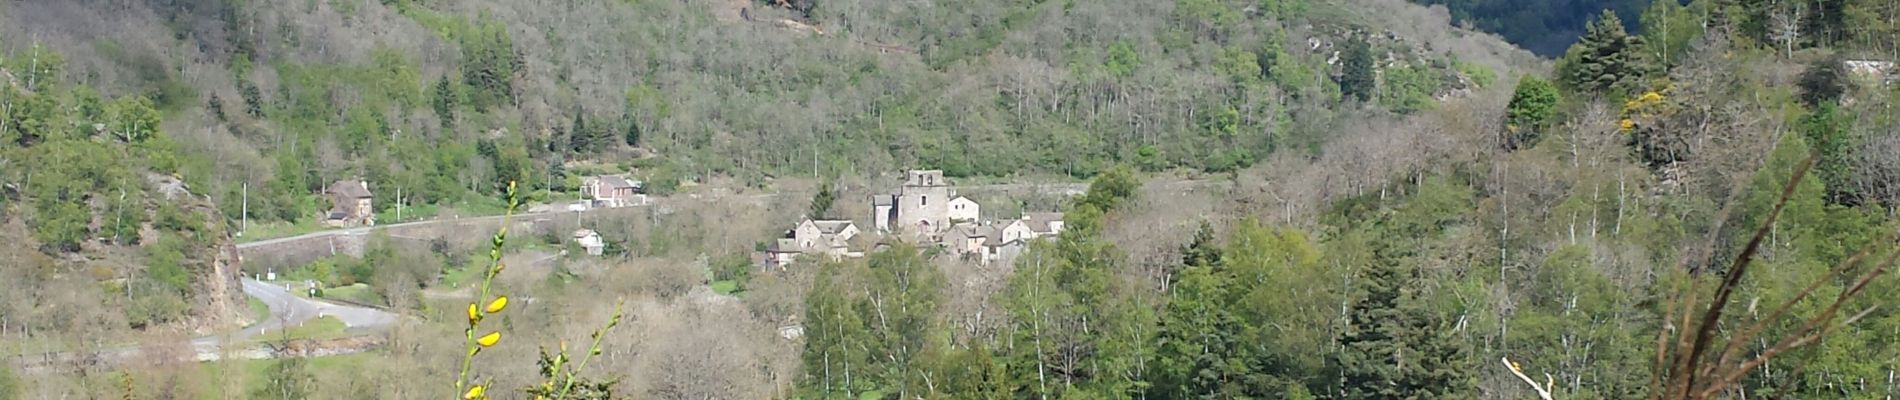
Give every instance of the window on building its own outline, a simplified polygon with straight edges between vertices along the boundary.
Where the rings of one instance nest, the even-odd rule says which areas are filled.
[[[928,197],[926,196],[920,196],[920,206],[927,206],[928,204]]]

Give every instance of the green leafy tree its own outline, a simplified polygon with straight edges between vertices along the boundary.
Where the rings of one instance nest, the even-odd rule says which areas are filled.
[[[1377,92],[1376,63],[1371,46],[1363,37],[1356,36],[1346,42],[1341,58],[1342,71],[1338,82],[1341,94],[1348,98],[1354,98],[1361,102],[1370,101]]]
[[[1433,95],[1442,83],[1439,72],[1426,65],[1401,65],[1386,69],[1383,84],[1379,85],[1377,90],[1381,103],[1394,112],[1404,114],[1408,114],[1429,108],[1435,101]]]
[[[161,117],[151,100],[141,96],[127,96],[116,99],[106,106],[106,111],[109,130],[118,140],[129,143],[142,142],[159,134],[159,128]]]
[[[39,143],[59,138],[53,127],[60,122],[58,118],[58,111],[61,107],[57,98],[50,94],[27,94],[11,87],[0,88],[0,99],[4,99],[10,104],[18,104],[9,110],[0,110],[8,113],[0,123],[0,135],[7,135],[4,139],[19,147],[30,147]]]
[[[1150,387],[1147,362],[1155,353],[1155,314],[1114,274],[1123,257],[1116,247],[1097,236],[1106,212],[1116,211],[1133,197],[1140,184],[1127,167],[1117,167],[1096,178],[1089,190],[1065,216],[1068,227],[1054,242],[1039,241],[1015,261],[1017,265],[1000,296],[1012,323],[1008,359],[1011,387],[1017,397],[1054,396],[1081,396],[1093,398],[1128,397],[1146,391]]]
[[[310,398],[311,393],[317,384],[314,376],[309,370],[307,358],[298,357],[288,357],[275,360],[265,369],[265,384],[257,388],[250,397],[254,399],[299,400]]]
[[[1672,66],[1680,63],[1690,48],[1690,44],[1705,32],[1704,26],[1710,4],[1705,1],[1698,1],[1686,6],[1677,1],[1653,1],[1640,17],[1643,41],[1647,44],[1650,59],[1660,61],[1663,66]]]
[[[1325,355],[1333,352],[1338,307],[1345,301],[1338,292],[1336,283],[1346,281],[1344,272],[1321,263],[1322,252],[1298,229],[1268,226],[1248,218],[1236,224],[1227,241],[1219,268],[1229,275],[1229,308],[1238,322],[1240,347],[1228,351],[1246,362],[1246,368],[1236,370],[1235,379],[1244,383],[1250,396],[1262,398],[1292,397],[1310,387],[1324,389],[1333,377],[1325,372]]]
[[[1125,166],[1121,166],[1110,169],[1092,181],[1088,189],[1080,201],[1102,210],[1115,209],[1135,196],[1141,185],[1140,181],[1133,170]]]
[[[1818,181],[1825,186],[1828,204],[1858,205],[1861,200],[1855,180],[1857,176],[1855,171],[1856,159],[1855,148],[1860,145],[1860,140],[1851,136],[1852,117],[1830,103],[1824,103],[1800,120],[1799,127],[1808,145],[1819,150],[1820,156],[1814,168]]]
[[[932,384],[918,378],[921,374],[941,370],[941,366],[933,368],[931,357],[945,351],[936,332],[936,316],[946,282],[942,273],[913,247],[900,245],[892,249],[875,253],[862,265],[830,263],[822,267],[807,300],[805,364],[802,392],[821,398],[854,398],[872,393],[910,399],[930,392]],[[986,386],[983,382],[995,382],[994,371],[978,371],[964,382],[974,388]]]
[[[18,378],[13,371],[11,365],[0,365],[0,399],[17,399],[21,392],[21,386]]]
[[[1125,40],[1118,40],[1109,46],[1104,63],[1104,67],[1110,75],[1120,78],[1130,77],[1140,67],[1140,58],[1131,41]]]
[[[65,61],[62,55],[39,43],[35,43],[23,52],[12,55],[9,67],[15,78],[25,89],[37,92],[48,92],[60,83],[62,75],[65,69]]]
[[[1599,94],[1627,93],[1642,84],[1648,70],[1643,39],[1627,33],[1621,20],[1613,11],[1605,10],[1598,19],[1587,24],[1585,35],[1569,49],[1559,62],[1556,71],[1559,81],[1568,89],[1584,93]]]
[[[925,385],[933,388],[932,393],[924,398],[937,399],[951,398],[972,399],[1001,399],[1009,397],[1008,375],[1004,365],[993,356],[993,351],[981,342],[967,347],[933,346],[929,349],[935,353],[934,358],[938,360],[928,373],[931,381]]]
[[[1504,148],[1511,149],[1533,146],[1541,133],[1549,127],[1555,116],[1557,104],[1562,100],[1556,87],[1548,81],[1527,75],[1519,81],[1507,106]]]

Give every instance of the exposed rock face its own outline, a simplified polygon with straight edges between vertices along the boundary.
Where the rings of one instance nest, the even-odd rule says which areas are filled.
[[[188,185],[176,177],[158,174],[149,174],[145,177],[152,188],[163,197],[157,201],[171,203],[203,220],[205,242],[193,244],[194,253],[187,256],[198,284],[191,296],[198,301],[194,311],[194,330],[208,332],[244,324],[246,304],[240,280],[242,275],[242,259],[234,239],[225,228],[225,221],[209,198],[193,193]],[[142,243],[152,243],[148,239]]]

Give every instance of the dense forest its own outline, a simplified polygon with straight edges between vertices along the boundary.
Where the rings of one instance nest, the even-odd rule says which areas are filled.
[[[1900,281],[1891,276],[1900,199],[1900,120],[1894,120],[1900,8],[1882,0],[1633,2],[1629,4],[1450,2],[1451,16],[1400,0],[969,1],[923,4],[844,0],[746,1],[151,0],[137,3],[9,2],[0,14],[0,285],[0,351],[103,348],[121,343],[167,343],[232,324],[218,249],[236,238],[310,231],[328,205],[320,191],[340,178],[371,181],[383,221],[485,215],[577,197],[581,176],[618,172],[644,179],[664,206],[601,217],[545,218],[528,229],[425,242],[373,233],[362,257],[334,256],[304,265],[245,265],[357,292],[350,300],[407,315],[367,354],[255,361],[67,365],[31,371],[0,363],[0,398],[443,398],[463,389],[457,363],[482,353],[473,377],[497,397],[544,393],[547,379],[582,380],[589,398],[1535,398],[1884,398],[1899,394]],[[1089,182],[1086,191],[1058,201],[1001,193],[998,209],[1059,208],[1069,227],[1005,264],[976,266],[930,244],[891,239],[862,259],[807,258],[784,270],[755,268],[754,256],[797,215],[847,209],[895,184],[887,176],[904,168],[940,169],[959,182]],[[609,240],[604,258],[581,258],[567,235],[588,226]],[[1539,59],[1488,34],[1454,27],[1461,19],[1554,59]],[[516,305],[486,307],[491,279]],[[568,371],[568,352],[599,362]]]

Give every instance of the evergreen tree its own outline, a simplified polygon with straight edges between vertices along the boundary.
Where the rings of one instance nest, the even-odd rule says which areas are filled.
[[[1556,73],[1563,84],[1569,89],[1585,93],[1602,94],[1629,91],[1640,85],[1646,71],[1642,38],[1627,34],[1621,19],[1613,12],[1605,10],[1598,19],[1587,24],[1585,35],[1571,47],[1559,64]]]
[[[1808,65],[1803,72],[1798,82],[1801,100],[1811,107],[1817,107],[1824,103],[1838,102],[1848,89],[1851,79],[1845,66],[1845,57],[1837,55],[1821,59]]]
[[[513,87],[514,73],[520,69],[522,60],[516,52],[505,25],[489,16],[483,15],[480,22],[461,35],[461,46],[463,53],[463,81],[470,89],[469,96],[471,105],[479,110],[511,103],[514,99]]]
[[[1221,261],[1221,255],[1219,245],[1215,240],[1212,225],[1204,219],[1200,224],[1190,242],[1182,251],[1183,259],[1181,265],[1185,267],[1191,267],[1204,266],[1211,267],[1219,265]]]
[[[576,153],[584,153],[591,152],[595,147],[593,141],[594,135],[587,126],[583,111],[576,111],[572,122],[569,127],[568,133],[569,145],[569,150]]]
[[[460,105],[454,84],[445,75],[434,84],[431,100],[431,105],[439,121],[440,126],[443,131],[453,131],[455,126],[455,109]]]
[[[1359,101],[1369,101],[1376,92],[1377,84],[1375,60],[1371,46],[1363,37],[1355,36],[1346,43],[1344,52],[1342,56],[1342,71],[1338,82],[1343,96],[1347,98],[1355,98]]]
[[[217,94],[212,93],[206,103],[206,107],[209,113],[219,122],[225,122],[229,119],[224,108],[223,101]]]
[[[1342,350],[1334,356],[1334,367],[1340,371],[1345,399],[1437,399],[1469,397],[1466,391],[1471,385],[1461,364],[1462,343],[1449,337],[1450,330],[1428,306],[1430,299],[1419,295],[1415,283],[1420,279],[1413,263],[1417,263],[1423,240],[1442,234],[1441,230],[1471,204],[1471,193],[1465,188],[1434,178],[1425,181],[1404,205],[1381,216],[1365,231],[1351,233],[1366,236],[1370,257],[1361,264],[1358,277],[1354,281],[1363,295],[1350,306],[1348,324],[1339,341]]]
[[[1847,18],[1848,0],[1807,0],[1808,4],[1806,12],[1801,21],[1802,26],[1801,31],[1809,38],[1811,43],[1817,46],[1826,46],[1831,45],[1845,38],[1847,31],[1846,24]]]
[[[245,113],[255,118],[265,118],[265,109],[261,92],[259,88],[253,83],[248,80],[238,80],[238,90],[245,107]]]
[[[1344,399],[1434,399],[1461,398],[1467,384],[1464,371],[1457,365],[1461,352],[1456,342],[1444,336],[1444,329],[1406,288],[1417,278],[1411,268],[1396,262],[1376,261],[1366,269],[1358,282],[1365,295],[1351,307],[1350,326],[1340,341],[1343,350],[1338,354],[1336,363],[1342,374]]]
[[[1228,309],[1225,276],[1210,265],[1191,265],[1182,273],[1178,283],[1172,287],[1169,301],[1160,323],[1157,345],[1157,377],[1151,393],[1160,398],[1231,398],[1239,390],[1238,375],[1244,375],[1246,363],[1235,356],[1237,335],[1242,331]]]
[[[639,147],[641,143],[641,139],[642,133],[640,128],[638,119],[634,117],[630,109],[629,112],[623,117],[626,128],[623,137],[625,144],[630,147]]]
[[[836,196],[832,188],[832,182],[826,181],[820,185],[818,192],[814,196],[810,204],[807,217],[814,219],[824,219],[828,218]]]

